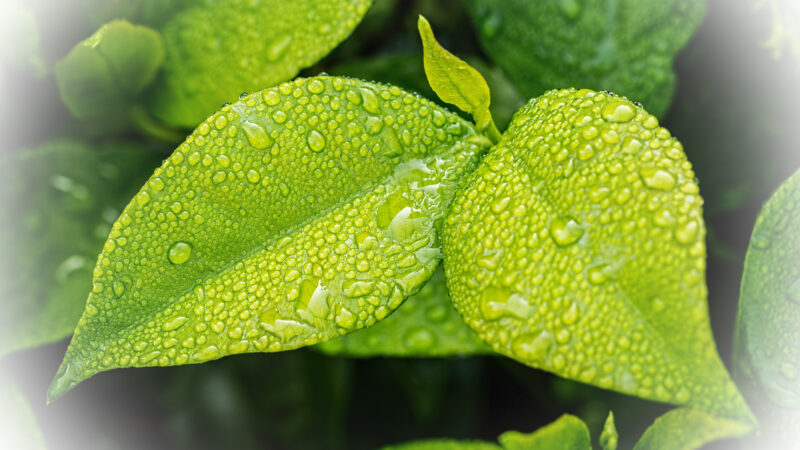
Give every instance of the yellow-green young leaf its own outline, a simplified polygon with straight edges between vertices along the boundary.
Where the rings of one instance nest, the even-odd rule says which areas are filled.
[[[66,337],[72,332],[83,310],[91,280],[92,266],[111,226],[126,203],[161,160],[159,155],[135,145],[112,143],[94,146],[70,140],[57,140],[29,149],[23,149],[0,157],[0,178],[4,187],[0,192],[0,204],[5,205],[0,214],[0,265],[0,357],[10,352],[57,341]]]
[[[394,87],[324,76],[298,80],[250,95],[222,109],[202,123],[153,175],[116,221],[95,267],[92,291],[50,393],[56,397],[96,372],[119,367],[164,366],[203,362],[233,353],[281,351],[315,344],[370,325],[383,318],[429,279],[441,257],[436,229],[460,179],[474,167],[488,143],[470,124],[425,100]]]
[[[504,450],[558,449],[563,450],[591,450],[591,440],[588,428],[582,420],[572,415],[564,414],[557,420],[529,434],[522,433],[515,431],[509,431],[500,435],[498,439]]]
[[[43,437],[35,416],[26,397],[15,381],[5,376],[0,376],[0,448],[7,449],[42,450],[46,449]]]
[[[437,439],[410,442],[398,445],[383,447],[382,450],[518,450],[547,450],[551,449],[566,450],[591,450],[590,434],[584,422],[575,416],[564,414],[555,421],[530,433],[523,433],[515,431],[509,431],[502,434],[498,437],[499,445],[490,442],[480,441]]]
[[[738,379],[747,382],[754,404],[754,409],[764,425],[764,436],[774,438],[780,435],[788,441],[800,441],[800,338],[800,232],[800,170],[783,183],[763,207],[756,221],[745,260],[737,322],[734,362]]]
[[[572,89],[551,91],[519,110],[500,142],[465,181],[448,214],[442,237],[448,289],[455,305],[468,324],[497,351],[533,367],[544,369],[560,376],[652,400],[689,405],[720,416],[751,422],[752,415],[718,356],[710,327],[706,302],[704,225],[698,186],[680,143],[650,115],[632,102],[612,94]]]
[[[321,344],[317,347],[325,353],[361,357],[386,356],[437,357],[441,356],[479,354],[492,352],[466,324],[454,308],[447,292],[443,271],[440,267],[420,291],[409,298],[388,317],[375,325]]]
[[[151,82],[164,60],[164,43],[159,32],[146,27],[132,24],[124,20],[115,20],[103,26],[94,34],[74,47],[66,57],[57,63],[54,70],[62,99],[72,114],[79,118],[97,117],[120,110],[137,97]]]
[[[167,56],[162,75],[151,92],[150,109],[157,118],[176,126],[193,127],[225,103],[233,102],[240,94],[270,87],[294,77],[300,70],[318,61],[351,33],[371,5],[371,0],[267,0],[256,2],[249,0],[204,0],[192,4],[176,13],[161,29],[165,40]]]
[[[635,446],[634,450],[691,450],[698,449],[709,443],[721,439],[740,437],[752,431],[752,426],[741,422],[717,417],[696,409],[688,408],[678,408],[668,412],[655,420],[653,424],[647,429]]]
[[[612,2],[593,0],[462,0],[478,30],[482,45],[494,60],[518,86],[526,98],[537,97],[547,90],[569,86],[613,91],[643,104],[653,115],[663,116],[672,101],[676,78],[672,67],[675,54],[686,44],[704,18],[706,0],[616,0]]]
[[[599,441],[600,445],[603,450],[616,450],[618,445],[618,433],[615,425],[613,412],[610,411],[604,424],[603,429],[599,437]]]
[[[479,72],[462,60],[445,49],[436,41],[429,23],[424,17],[419,16],[418,27],[422,41],[424,54],[423,58],[425,74],[432,89],[443,101],[454,105],[464,111],[473,115],[478,129],[482,131],[491,126],[492,120],[489,110],[490,100],[490,93],[488,85]]]

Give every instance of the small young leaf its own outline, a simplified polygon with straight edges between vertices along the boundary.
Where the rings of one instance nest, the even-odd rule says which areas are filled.
[[[564,414],[557,420],[529,434],[522,433],[515,431],[509,431],[500,435],[498,439],[504,450],[552,449],[575,450],[591,450],[591,440],[588,428],[582,420],[577,417],[568,414]]]
[[[3,181],[0,202],[5,206],[0,214],[0,252],[5,256],[0,263],[0,357],[10,352],[57,341],[66,337],[72,332],[84,307],[87,289],[91,284],[92,265],[114,220],[140,184],[160,161],[159,155],[137,146],[112,143],[92,148],[82,142],[58,139],[33,149],[20,150],[0,158],[0,177]]]
[[[150,110],[157,118],[175,126],[194,127],[223,104],[234,101],[240,94],[270,87],[292,78],[302,69],[315,63],[349,35],[361,20],[371,4],[371,0],[266,0],[258,2],[247,0],[206,0],[192,4],[176,13],[161,29],[165,41],[167,56],[162,76],[153,88],[150,100]]]
[[[118,110],[137,97],[152,80],[164,61],[164,45],[160,33],[147,27],[132,24],[124,20],[115,20],[103,26],[94,34],[74,47],[70,53],[55,65],[55,74],[62,99],[72,114],[78,118],[98,117]]]
[[[737,378],[747,381],[752,387],[757,413],[767,427],[785,419],[800,425],[800,321],[800,213],[800,170],[786,180],[765,204],[756,221],[745,260],[737,322],[734,361]],[[784,434],[794,440],[800,439],[800,432],[797,427],[772,427],[773,434]]]
[[[750,425],[737,421],[720,418],[692,408],[676,408],[657,418],[654,422],[645,432],[635,446],[633,450],[691,450],[698,449],[707,444],[720,439],[740,437],[748,433],[753,429]]]
[[[473,169],[489,143],[471,125],[437,106],[398,88],[341,78],[323,76],[299,80],[247,96],[223,108],[200,125],[152,176],[115,223],[95,268],[93,289],[50,393],[55,397],[97,372],[119,367],[164,366],[203,362],[233,353],[281,351],[315,344],[370,325],[383,318],[429,279],[441,258],[436,229],[462,176]]]
[[[600,445],[603,450],[616,450],[618,443],[618,433],[615,425],[613,412],[610,410],[603,427],[599,440]]]
[[[468,328],[459,314],[453,307],[446,288],[443,270],[439,268],[420,291],[409,298],[387,318],[372,326],[321,344],[317,348],[327,354],[340,354],[359,357],[385,356],[434,357],[488,353],[492,352],[474,332]]]
[[[621,0],[613,2],[565,0],[463,0],[479,32],[481,43],[494,60],[516,83],[526,97],[535,97],[550,89],[573,86],[613,91],[641,103],[657,117],[665,114],[671,102],[675,88],[675,76],[672,66],[673,57],[687,42],[704,17],[705,0]]]
[[[508,431],[498,436],[499,446],[493,443],[481,441],[464,441],[444,439],[436,439],[410,442],[398,445],[383,447],[383,450],[518,450],[543,450],[548,449],[571,450],[591,450],[591,444],[589,431],[583,420],[568,414],[564,414],[555,421],[530,433],[523,433],[515,431]]]
[[[445,49],[436,41],[429,23],[424,17],[419,16],[418,27],[422,41],[424,54],[424,69],[430,85],[436,94],[444,101],[451,104],[472,115],[479,130],[483,131],[494,127],[489,109],[490,101],[490,93],[488,85],[479,72],[462,60]]]
[[[464,183],[448,214],[442,238],[447,284],[454,304],[469,325],[494,349],[521,362],[567,378],[653,400],[693,406],[724,417],[752,422],[752,415],[715,351],[706,304],[704,226],[697,184],[681,146],[653,116],[626,99],[611,94],[572,89],[549,92],[520,109],[502,139]]]

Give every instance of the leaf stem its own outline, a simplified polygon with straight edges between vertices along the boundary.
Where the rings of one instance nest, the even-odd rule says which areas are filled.
[[[502,135],[497,128],[493,120],[490,120],[488,125],[484,131],[492,143],[493,144],[497,144],[501,138]]]

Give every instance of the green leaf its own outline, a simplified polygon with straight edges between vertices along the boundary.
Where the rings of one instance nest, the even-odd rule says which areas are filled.
[[[582,420],[572,415],[564,414],[557,420],[529,434],[522,433],[515,431],[509,431],[500,435],[498,439],[504,449],[509,450],[548,449],[579,450],[591,450],[591,440],[588,428]]]
[[[665,114],[671,102],[675,88],[675,75],[672,67],[674,55],[684,46],[702,21],[705,13],[705,0],[622,0],[613,2],[566,0],[464,0],[486,50],[515,82],[526,97],[536,97],[549,89],[571,87],[613,91],[641,103],[657,117]]]
[[[27,399],[15,381],[5,376],[0,376],[0,419],[0,448],[9,449],[42,450],[46,449],[43,437],[35,416]]]
[[[446,288],[443,270],[440,268],[417,294],[410,297],[387,318],[372,326],[319,345],[318,349],[329,354],[340,354],[359,357],[384,356],[437,357],[442,356],[490,353],[491,351],[472,330],[468,328],[461,317],[453,307]]]
[[[69,140],[51,141],[34,149],[22,150],[0,158],[0,174],[4,187],[0,195],[0,201],[5,206],[0,214],[0,250],[5,257],[0,260],[0,342],[0,357],[10,352],[60,340],[72,333],[83,308],[91,281],[91,267],[113,222],[129,198],[159,160],[158,155],[134,145],[107,144],[93,149],[83,143]]]
[[[766,426],[784,422],[800,424],[800,304],[800,233],[800,209],[797,205],[800,198],[800,170],[786,180],[764,205],[757,218],[745,259],[737,322],[734,361],[737,377],[750,384],[759,417],[763,417]],[[773,427],[775,433],[800,438],[798,427]]]
[[[626,99],[607,93],[571,89],[549,92],[520,109],[502,139],[464,183],[448,214],[442,237],[448,288],[455,306],[470,327],[497,351],[531,366],[552,372],[560,376],[652,400],[693,406],[719,416],[751,422],[753,417],[717,354],[710,327],[706,302],[704,225],[700,197],[694,175],[679,142],[648,113]]]
[[[235,353],[280,351],[315,344],[370,325],[383,318],[428,281],[441,257],[436,229],[462,176],[473,169],[488,144],[468,123],[425,100],[394,87],[324,76],[297,80],[246,97],[222,109],[202,123],[152,176],[115,223],[95,268],[93,287],[84,313],[49,394],[59,396],[92,374],[117,367],[167,366],[202,362]]]
[[[317,62],[352,32],[370,6],[371,0],[331,0],[322,2],[313,0],[266,0],[258,2],[247,0],[204,0],[180,10],[161,29],[165,41],[167,56],[162,76],[154,87],[149,102],[151,111],[157,118],[175,126],[194,127],[223,104],[233,102],[240,94],[270,87],[294,77],[300,70]]]
[[[727,438],[740,437],[752,431],[752,426],[738,421],[723,419],[695,409],[687,408],[678,408],[668,412],[655,420],[653,424],[647,429],[635,446],[634,450],[694,450],[714,441]]]
[[[500,446],[493,443],[481,441],[466,441],[443,439],[416,441],[398,445],[384,447],[383,450],[492,450],[496,449],[515,450],[551,449],[568,450],[591,450],[591,443],[589,431],[584,422],[575,416],[564,414],[555,421],[530,433],[523,433],[515,431],[505,432],[498,437]]]
[[[599,440],[600,445],[603,450],[616,450],[618,445],[618,433],[615,425],[613,412],[610,410],[603,427]]]
[[[418,27],[422,41],[424,54],[424,69],[430,86],[441,99],[472,115],[479,130],[492,129],[496,132],[489,109],[490,101],[490,93],[488,85],[479,72],[462,60],[446,50],[436,41],[429,23],[424,17],[419,16]]]
[[[89,38],[76,45],[67,56],[55,65],[55,74],[62,99],[72,114],[78,118],[88,118],[97,117],[116,112],[130,103],[153,81],[156,73],[164,61],[164,43],[158,31],[139,25],[134,25],[124,20],[115,20],[103,26]]]

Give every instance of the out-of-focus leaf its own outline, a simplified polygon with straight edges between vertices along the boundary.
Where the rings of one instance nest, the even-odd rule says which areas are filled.
[[[374,324],[419,290],[432,275],[441,258],[436,230],[460,181],[476,165],[489,143],[467,122],[428,101],[398,88],[342,78],[324,76],[298,80],[253,94],[227,106],[203,122],[153,175],[115,222],[94,270],[93,289],[51,390],[51,397],[62,394],[93,374],[117,367],[167,366],[202,362],[237,353],[282,351],[315,344]]]
[[[495,61],[518,86],[526,97],[536,97],[549,89],[571,87],[613,91],[643,104],[652,113],[660,117],[666,112],[671,102],[675,87],[675,77],[672,67],[673,57],[687,42],[704,17],[705,0],[623,0],[612,2],[597,0],[582,1],[574,0],[464,0],[478,30],[483,45]]]
[[[0,218],[0,251],[4,256],[0,263],[0,356],[12,351],[61,340],[71,333],[80,316],[91,285],[91,267],[101,249],[105,236],[124,205],[160,159],[151,152],[128,144],[110,144],[96,149],[75,141],[54,141],[33,149],[22,151],[0,158],[0,204],[4,205]]]
[[[0,448],[7,449],[34,450],[42,450],[46,449],[42,433],[27,399],[21,391],[16,382],[4,376],[0,376]]]
[[[86,118],[97,117],[122,110],[142,92],[154,78],[156,73],[164,61],[164,44],[158,31],[139,25],[134,25],[124,20],[116,20],[103,26],[92,36],[75,46],[71,52],[55,65],[55,74],[62,99],[74,116],[78,118]]]
[[[468,328],[461,317],[453,307],[446,289],[443,270],[440,268],[418,293],[410,297],[387,318],[372,326],[321,344],[317,347],[325,353],[362,357],[385,356],[435,357],[444,356],[488,353],[492,352],[472,330]]]
[[[247,0],[204,0],[180,10],[161,28],[165,41],[167,56],[162,75],[151,91],[150,109],[156,117],[174,126],[193,127],[224,104],[233,102],[240,94],[270,87],[294,77],[300,70],[318,61],[352,32],[370,6],[371,0],[331,0],[322,2],[313,0],[266,0],[258,2]]]
[[[752,431],[752,426],[736,421],[719,418],[702,411],[690,408],[678,408],[668,412],[654,421],[634,447],[635,450],[694,450],[717,440],[742,436]]]
[[[416,441],[383,447],[381,450],[501,450],[504,448],[491,442],[467,440],[439,439],[430,439],[432,440]]]
[[[735,363],[738,378],[750,383],[756,410],[770,432],[783,435],[790,441],[800,439],[800,430],[797,426],[780,428],[778,424],[800,424],[800,170],[783,183],[762,208],[756,221],[745,260],[736,330]]]
[[[549,92],[520,109],[500,141],[467,179],[448,212],[443,234],[443,249],[448,288],[454,304],[469,326],[497,351],[533,367],[544,369],[560,376],[652,400],[694,406],[716,415],[750,423],[754,419],[716,352],[706,305],[704,225],[698,188],[680,143],[651,115],[628,100],[612,94],[570,89]]]
[[[2,82],[2,71],[7,68],[11,68],[19,70],[24,69],[30,70],[35,76],[42,77],[45,72],[44,62],[41,55],[39,29],[35,16],[29,8],[21,2],[16,0],[9,0],[0,4],[0,42],[4,43],[0,47],[0,82]]]
[[[500,435],[498,439],[504,450],[556,449],[571,450],[591,450],[591,440],[588,428],[582,420],[572,415],[564,414],[557,420],[528,434],[515,431],[509,431]]]

